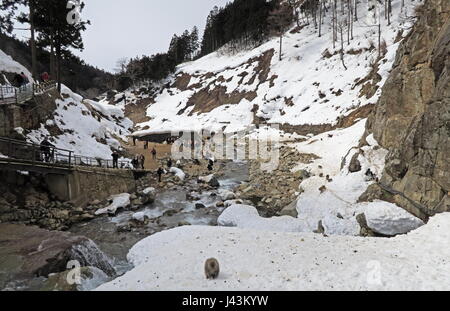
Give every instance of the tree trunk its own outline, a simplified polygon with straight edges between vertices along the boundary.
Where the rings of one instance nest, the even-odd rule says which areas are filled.
[[[358,12],[357,10],[358,0],[355,0],[354,11],[355,11],[354,18],[355,16],[355,21],[358,21]]]
[[[320,0],[319,4],[320,8],[319,6],[319,37],[321,37],[322,23],[322,3]]]
[[[381,18],[378,25],[378,57],[382,56],[381,55]]]
[[[56,81],[55,58],[55,50],[54,39],[55,41],[54,31],[52,27],[52,31],[50,41],[50,73],[51,79]]]
[[[34,80],[37,81],[37,55],[35,37],[34,15],[34,0],[30,0],[29,3],[29,11],[30,11],[29,15],[30,23],[31,37],[30,41],[32,60],[32,75]]]
[[[279,58],[280,62],[282,59],[282,46],[283,34],[281,34],[280,37],[280,45]]]
[[[342,64],[345,70],[347,70],[347,68],[344,61],[344,49],[343,32],[343,28],[341,25],[340,29],[341,45],[341,52],[340,52]]]
[[[56,59],[57,65],[56,63],[57,77],[57,82],[58,92],[61,93],[61,45],[59,35],[57,35],[56,50]]]

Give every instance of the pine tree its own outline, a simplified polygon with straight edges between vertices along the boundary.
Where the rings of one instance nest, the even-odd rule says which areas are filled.
[[[17,5],[21,3],[20,2],[15,0],[2,0],[0,3],[0,34],[4,33],[9,34],[11,34],[13,30],[14,23],[14,19],[17,8]]]

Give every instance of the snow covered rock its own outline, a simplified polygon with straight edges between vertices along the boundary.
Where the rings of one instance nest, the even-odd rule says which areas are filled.
[[[140,222],[144,222],[147,217],[145,213],[143,212],[137,212],[132,215],[132,219],[137,221]]]
[[[423,221],[409,213],[403,209],[391,203],[381,201],[377,201],[368,204],[365,208],[364,212],[368,227],[375,232],[387,236],[394,236],[400,234],[404,234],[414,230],[424,225]]]
[[[211,186],[216,188],[220,187],[220,184],[218,180],[214,175],[215,174],[211,174],[211,175],[200,177],[198,177],[198,182],[201,183],[205,183]]]
[[[145,189],[142,192],[143,194],[148,195],[155,195],[156,191],[156,189],[152,187],[149,187]]]
[[[170,172],[176,176],[182,181],[186,178],[186,174],[180,169],[175,167],[171,167],[170,170]]]
[[[223,201],[227,201],[236,199],[236,195],[231,191],[224,189],[219,191],[219,195],[222,200]]]
[[[118,209],[127,207],[131,203],[130,199],[131,195],[127,193],[116,195],[110,197],[110,200],[112,200],[112,203],[107,207],[100,209],[95,212],[95,215],[110,214],[116,214],[116,213]]]

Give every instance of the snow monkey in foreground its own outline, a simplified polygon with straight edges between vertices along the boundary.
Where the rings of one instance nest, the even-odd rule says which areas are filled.
[[[216,279],[219,275],[220,270],[219,267],[219,262],[214,258],[209,258],[205,263],[205,274],[207,279]]]

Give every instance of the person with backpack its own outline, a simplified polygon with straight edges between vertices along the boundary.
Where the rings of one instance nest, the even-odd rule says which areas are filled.
[[[154,146],[152,150],[151,149],[152,159],[155,160],[157,159],[157,152]]]

